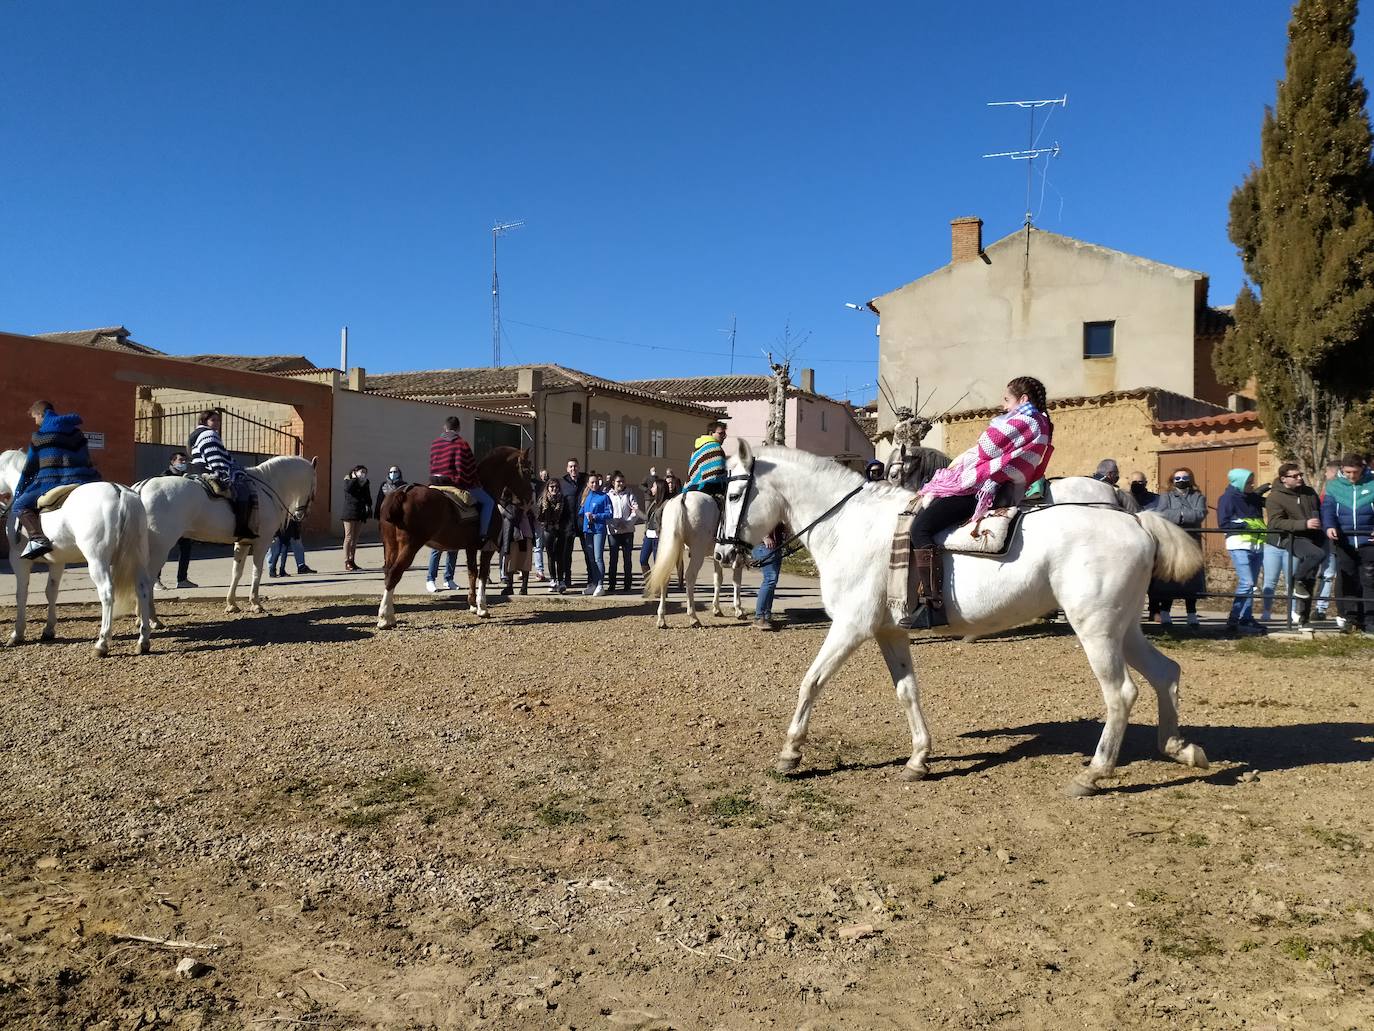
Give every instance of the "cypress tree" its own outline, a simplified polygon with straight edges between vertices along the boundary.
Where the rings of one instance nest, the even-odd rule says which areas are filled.
[[[1237,385],[1256,378],[1262,417],[1274,441],[1314,476],[1332,456],[1365,421],[1346,417],[1374,394],[1374,178],[1366,88],[1356,73],[1352,42],[1358,0],[1298,0],[1290,20],[1285,79],[1278,84],[1276,106],[1266,110],[1262,127],[1262,165],[1251,169],[1230,200],[1229,236],[1239,249],[1247,279],[1236,301],[1235,322],[1213,362],[1221,379]]]

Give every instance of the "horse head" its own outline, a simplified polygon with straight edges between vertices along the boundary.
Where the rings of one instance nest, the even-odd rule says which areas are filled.
[[[765,487],[760,489],[759,474],[771,468],[771,462],[756,454],[746,439],[736,438],[735,454],[727,459],[728,472],[727,489],[716,555],[722,561],[729,561],[732,552],[747,555],[781,520],[781,498]]]
[[[477,465],[478,479],[494,498],[499,498],[503,490],[509,490],[522,506],[528,506],[532,499],[532,483],[534,472],[530,449],[523,449],[507,446],[501,446],[492,449]]]

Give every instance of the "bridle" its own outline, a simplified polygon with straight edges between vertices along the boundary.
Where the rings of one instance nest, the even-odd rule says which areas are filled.
[[[272,496],[284,513],[294,520],[304,522],[315,499],[317,488],[313,483],[311,491],[304,503],[293,508],[287,504],[279,492],[264,478],[260,475],[248,470],[244,470],[245,475]]]
[[[735,519],[734,534],[726,537],[724,511],[716,543],[731,545],[736,551],[747,555],[753,552],[754,545],[740,537],[740,526],[744,523],[752,496],[756,491],[757,475],[755,469],[757,463],[755,458],[750,463],[747,474],[732,475],[727,478],[727,505],[729,501],[728,483],[744,482],[745,486],[738,513]],[[851,499],[863,490],[870,481],[865,479],[803,528],[793,533],[775,546],[761,559],[751,561],[750,566],[759,567],[768,564],[787,548],[845,505]]]

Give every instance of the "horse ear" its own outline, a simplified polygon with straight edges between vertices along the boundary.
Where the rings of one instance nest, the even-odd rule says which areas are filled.
[[[317,468],[318,457],[314,455],[310,461],[312,468]]]
[[[749,467],[752,463],[754,459],[753,451],[747,440],[741,437],[736,437],[736,451],[737,457],[742,466]]]

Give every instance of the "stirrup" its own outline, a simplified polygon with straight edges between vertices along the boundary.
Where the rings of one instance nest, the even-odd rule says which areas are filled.
[[[905,616],[896,623],[899,627],[905,629],[931,630],[940,627],[948,626],[948,620],[943,606],[936,606],[926,602],[921,602],[914,611]]]
[[[26,547],[19,557],[25,560],[34,560],[42,557],[53,551],[53,546],[49,538],[37,536],[30,539]]]

